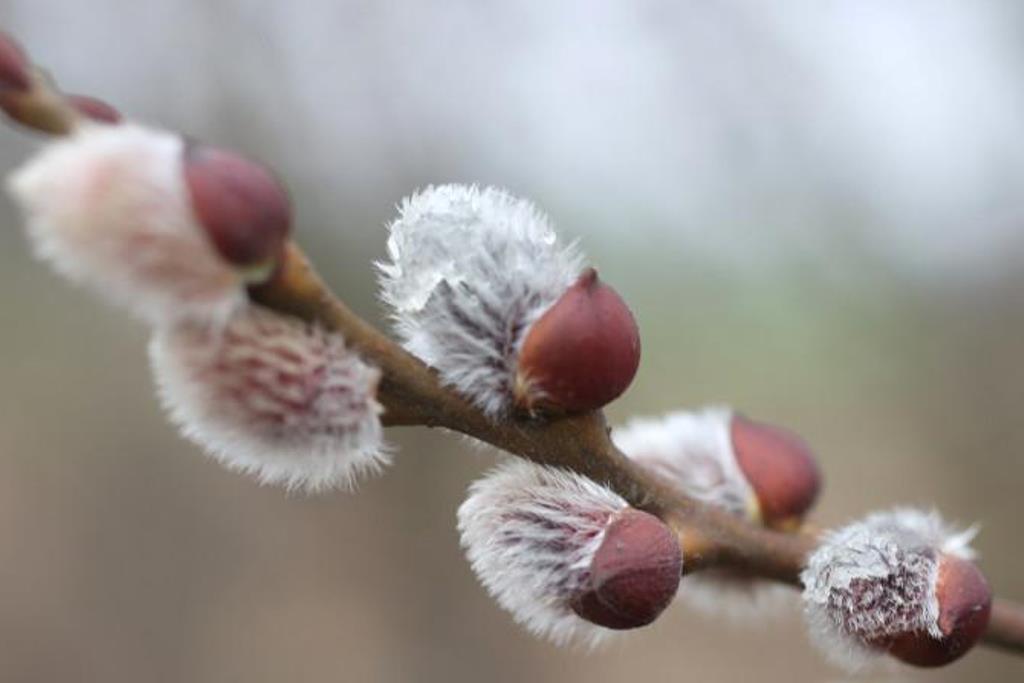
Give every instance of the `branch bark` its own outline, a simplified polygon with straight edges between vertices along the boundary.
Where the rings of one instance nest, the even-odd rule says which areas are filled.
[[[362,319],[329,291],[298,247],[290,244],[279,270],[268,283],[249,290],[253,299],[262,305],[341,333],[349,344],[383,371],[378,397],[385,409],[383,420],[386,426],[414,426],[441,427],[464,434],[537,463],[570,469],[609,486],[634,506],[660,516],[676,531],[684,557],[684,574],[715,566],[729,567],[799,588],[799,574],[816,544],[814,535],[784,533],[756,526],[683,495],[637,466],[614,446],[602,412],[540,420],[514,417],[499,421],[491,420],[462,397],[442,385],[433,371],[373,326]],[[987,644],[1024,655],[1024,606],[997,599],[984,640]]]

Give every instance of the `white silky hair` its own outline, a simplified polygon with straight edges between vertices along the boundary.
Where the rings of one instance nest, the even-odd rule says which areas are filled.
[[[614,515],[627,507],[627,502],[609,489],[575,473],[514,459],[499,466],[471,485],[468,498],[458,509],[458,527],[467,558],[480,581],[496,601],[530,632],[560,645],[572,643],[593,647],[600,643],[611,631],[584,620],[572,612],[571,601],[588,586],[592,560]]]
[[[163,407],[182,433],[224,466],[250,474],[263,483],[314,492],[330,489],[352,489],[359,478],[379,472],[389,461],[389,453],[382,443],[381,408],[375,398],[380,372],[346,348],[342,336],[254,306],[237,311],[223,326],[185,320],[156,330],[150,345],[151,364]]]
[[[658,417],[636,417],[612,432],[612,440],[631,459],[660,476],[683,494],[741,517],[748,517],[756,508],[756,496],[737,462],[731,436],[732,409],[724,406],[712,406],[695,411],[674,411]],[[711,616],[719,616],[741,623],[749,623],[782,614],[796,602],[791,590],[774,582],[724,571],[708,570],[685,577],[677,596],[678,602],[695,611]]]
[[[889,511],[872,513],[861,520],[826,534],[823,541],[810,557],[802,573],[804,613],[812,642],[832,662],[850,671],[856,671],[879,659],[882,651],[869,645],[869,641],[912,631],[926,631],[936,639],[943,636],[938,624],[939,606],[936,592],[940,555],[946,553],[968,560],[975,556],[969,544],[976,532],[975,528],[960,530],[948,525],[937,512],[899,506]]]
[[[192,316],[222,320],[245,300],[241,276],[220,258],[210,240],[195,219],[184,177],[183,158],[184,143],[179,135],[134,124],[106,125],[86,123],[69,136],[49,143],[8,177],[7,190],[25,217],[27,233],[35,254],[73,282],[87,285],[107,299],[125,307],[152,324],[169,318]]]
[[[980,531],[978,525],[960,528],[945,521],[937,510],[926,510],[905,506],[899,506],[887,511],[872,513],[865,517],[862,523],[881,531],[910,535],[924,545],[965,560],[972,561],[976,559],[977,554],[970,544]]]
[[[528,200],[517,198],[500,189],[458,185],[444,185],[425,188],[402,201],[398,218],[389,225],[388,260],[378,263],[381,297],[390,311],[396,332],[406,349],[439,371],[441,379],[493,417],[506,412],[512,403],[519,347],[530,327],[580,275],[584,259],[575,243],[561,244],[548,218]]]
[[[738,626],[757,628],[763,627],[766,620],[780,619],[783,615],[795,613],[799,604],[798,595],[792,588],[771,580],[737,574],[729,571],[711,568],[684,577],[676,598],[677,602],[686,608],[707,616],[723,619]]]
[[[755,494],[739,467],[732,442],[730,428],[733,412],[729,407],[714,406],[697,411],[674,411],[658,417],[644,417],[634,418],[612,432],[612,440],[628,457],[658,475],[685,495],[740,516],[746,516],[756,502]]]

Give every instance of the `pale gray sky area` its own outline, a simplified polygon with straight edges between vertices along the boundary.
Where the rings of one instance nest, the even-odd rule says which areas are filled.
[[[1020,43],[1023,10],[1013,0],[922,0],[665,2],[594,0],[583,2],[345,2],[197,1],[168,3],[90,0],[87,12],[77,0],[7,1],[0,4],[5,21],[71,83],[99,91],[130,110],[173,126],[203,130],[222,122],[249,121],[255,145],[295,179],[330,178],[342,195],[373,196],[392,183],[400,192],[380,199],[390,206],[415,184],[453,179],[507,185],[540,201],[572,232],[617,234],[625,225],[636,239],[656,239],[705,258],[767,265],[793,258],[817,260],[852,243],[906,272],[927,277],[970,277],[1011,266],[1021,252],[1024,91]]]

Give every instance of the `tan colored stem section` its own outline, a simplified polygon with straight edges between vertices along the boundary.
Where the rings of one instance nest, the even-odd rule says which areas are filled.
[[[30,73],[30,87],[26,92],[3,94],[3,107],[9,117],[28,127],[43,133],[54,135],[65,135],[71,133],[82,118],[60,93],[47,73],[37,67],[33,67]]]

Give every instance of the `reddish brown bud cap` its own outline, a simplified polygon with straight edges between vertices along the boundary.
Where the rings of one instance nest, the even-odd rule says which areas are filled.
[[[266,168],[230,151],[199,145],[187,145],[185,157],[185,176],[196,218],[206,230],[218,251],[227,262],[240,267],[264,266],[277,258],[290,231],[291,213],[290,201],[283,187]]]
[[[0,93],[12,91],[22,92],[28,89],[31,84],[29,60],[20,45],[11,37],[0,31]]]
[[[111,105],[103,101],[93,97],[82,95],[69,94],[64,97],[74,109],[84,116],[94,121],[112,124],[117,124],[123,119],[119,111]]]
[[[738,464],[756,496],[762,520],[767,526],[788,527],[798,523],[815,502],[821,486],[821,478],[814,455],[805,442],[795,434],[777,427],[756,422],[736,413],[732,418],[730,427],[732,443]]]
[[[605,536],[591,563],[590,588],[573,601],[572,608],[581,618],[607,628],[619,630],[641,627],[653,622],[674,598],[681,578],[682,558],[676,536],[669,527],[653,515],[633,509],[627,509],[614,517],[605,532]]]
[[[525,337],[519,356],[516,389],[517,407],[532,411],[538,408],[555,412],[581,412],[602,407],[622,394],[631,382],[638,368],[640,355],[639,331],[630,310],[615,290],[598,280],[596,270],[589,268],[533,325]]]
[[[926,632],[917,632],[901,636],[892,641],[889,650],[890,654],[907,663],[922,667],[937,667],[951,663],[966,653],[978,640],[986,629],[990,616],[992,596],[987,582],[981,572],[972,562],[950,555],[943,555],[940,560],[936,589],[939,606],[938,626],[943,634],[942,638],[936,639]]]

